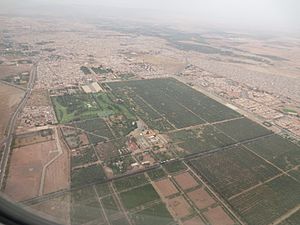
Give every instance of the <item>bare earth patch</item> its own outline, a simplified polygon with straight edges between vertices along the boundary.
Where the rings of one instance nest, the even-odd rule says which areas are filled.
[[[206,208],[211,205],[215,203],[215,201],[203,188],[199,188],[191,192],[187,193],[187,194],[189,197],[199,209],[203,209]]]
[[[14,149],[13,149],[9,167],[9,172],[4,192],[15,201],[20,201],[38,196],[39,192],[41,176],[44,165],[53,158],[57,154],[56,149],[56,144],[55,139],[51,141],[43,142]]]
[[[226,213],[220,206],[219,206],[215,208],[211,208],[206,212],[204,212],[204,215],[209,221],[212,225],[232,225],[236,224],[234,222]]]
[[[174,178],[178,185],[184,190],[186,190],[197,186],[198,185],[197,181],[193,178],[189,172],[185,172],[175,176]]]
[[[178,193],[178,190],[177,189],[171,181],[168,178],[155,182],[155,185],[158,189],[161,194],[165,197]]]
[[[180,196],[168,200],[168,205],[174,213],[175,214],[177,218],[182,218],[189,215],[193,212],[192,208],[190,206],[184,198],[185,197]]]

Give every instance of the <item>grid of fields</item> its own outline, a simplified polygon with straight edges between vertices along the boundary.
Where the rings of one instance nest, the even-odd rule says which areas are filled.
[[[225,106],[189,87],[173,79],[169,78],[170,79],[161,79],[145,80],[121,82],[114,82],[108,84],[118,97],[129,104],[130,104],[139,111],[146,113],[140,113],[142,117],[146,122],[149,121],[148,125],[159,130],[163,129],[168,130],[174,128],[180,128],[192,126],[208,122],[212,122],[235,118],[240,116],[239,114]],[[167,125],[158,127],[156,123],[152,123],[150,122],[156,120],[162,120]]]

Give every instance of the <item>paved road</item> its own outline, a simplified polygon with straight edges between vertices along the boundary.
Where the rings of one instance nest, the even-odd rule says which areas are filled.
[[[15,128],[17,119],[20,112],[21,112],[25,105],[28,99],[31,94],[37,74],[37,67],[35,63],[32,70],[31,71],[30,78],[28,84],[27,89],[23,98],[19,104],[16,110],[12,116],[9,122],[7,129],[7,136],[6,141],[4,144],[4,149],[0,164],[0,191],[3,187],[4,181],[5,179],[7,163],[8,163],[10,154],[12,141],[13,139],[13,135]]]

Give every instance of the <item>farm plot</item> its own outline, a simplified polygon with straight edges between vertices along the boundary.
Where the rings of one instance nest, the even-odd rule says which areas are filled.
[[[162,203],[158,203],[158,204],[142,210],[134,214],[131,214],[130,218],[135,225],[154,225],[152,224],[159,225],[165,225],[170,224],[174,221],[171,215],[164,204]]]
[[[187,193],[188,196],[199,209],[204,209],[210,206],[215,203],[215,201],[204,188],[199,188],[197,189]]]
[[[74,191],[71,192],[71,225],[79,225],[88,223],[91,224],[106,224],[106,222],[103,214],[98,200],[95,192],[91,186],[84,188]]]
[[[114,181],[114,185],[119,192],[133,187],[148,183],[148,181],[144,174],[136,174],[138,175],[133,175]]]
[[[241,147],[234,147],[229,149],[217,152],[213,154],[204,156],[197,159],[189,161],[197,173],[198,173],[210,183],[223,197],[227,198],[251,187],[270,178],[272,178],[280,172],[276,168],[271,166],[267,163],[252,153],[248,151]]]
[[[205,223],[199,218],[201,217],[194,217],[192,218],[187,220],[183,222],[183,225],[205,225]]]
[[[225,120],[240,117],[238,116],[242,116],[238,113],[218,102],[212,99],[198,91],[184,84],[173,78],[168,78],[164,79],[160,79],[150,80],[150,82],[158,89],[162,91],[169,96],[171,96],[178,102],[179,102],[187,108],[196,114],[205,121],[212,122]]]
[[[110,196],[107,196],[101,199],[101,202],[103,206],[104,210],[106,214],[109,219],[113,217],[115,217],[113,216],[120,213],[120,211],[117,204],[114,199],[113,196],[109,195]]]
[[[147,173],[151,180],[157,180],[162,178],[166,176],[166,174],[162,168],[158,168],[158,169],[151,170],[147,172]]]
[[[223,133],[214,127],[209,125],[201,128],[199,128],[191,130],[183,130],[169,134],[171,135],[171,139],[175,142],[176,145],[185,151],[185,155],[195,153],[208,151],[217,148],[224,147],[228,145],[233,144],[235,141],[228,137]]]
[[[165,178],[167,179],[160,180],[155,182],[155,185],[159,192],[162,196],[167,197],[175,194],[179,192],[178,191],[176,187],[174,185],[169,178]]]
[[[106,180],[106,177],[101,165],[91,165],[93,166],[85,167],[84,167],[77,169],[72,170],[71,175],[71,188],[76,187],[90,183],[97,182],[102,182]]]
[[[242,118],[240,119],[234,120],[216,124],[215,126],[221,130],[229,136],[238,141],[242,141],[254,139],[255,138],[264,136],[272,133],[273,132],[256,123],[246,118]]]
[[[182,218],[190,215],[193,213],[193,209],[191,207],[188,203],[183,196],[180,196],[170,199],[167,200],[167,203],[170,209],[173,211],[176,218]]]
[[[121,86],[126,86],[138,96],[147,104],[162,116],[166,118],[169,122],[179,128],[186,127],[204,122],[200,118],[188,109],[183,106],[163,91],[159,89],[155,86],[155,80],[146,80],[144,81],[133,81],[118,83],[110,83],[109,86],[113,89],[117,88]]]
[[[187,167],[180,161],[175,161],[168,163],[164,164],[164,168],[166,169],[168,173],[174,173],[182,171],[187,169]]]
[[[85,147],[73,150],[71,154],[71,164],[72,168],[74,167],[81,166],[85,164],[94,162],[98,160],[94,150],[90,145],[89,147]]]
[[[293,214],[288,218],[284,221],[279,224],[280,225],[298,225],[300,220],[300,210],[297,211],[297,212]]]
[[[208,211],[204,212],[204,215],[212,225],[233,225],[235,224],[234,220],[232,220],[224,210],[219,206],[216,207],[208,209]]]
[[[281,176],[267,183],[253,189],[238,196],[234,198],[229,201],[231,205],[242,217],[249,225],[261,225],[270,224],[284,214],[295,207],[300,204],[300,184],[287,176]]]
[[[146,185],[134,188],[128,191],[123,192],[119,193],[121,199],[125,208],[129,210],[153,201],[161,199],[151,184],[146,184]]]
[[[271,135],[273,136],[266,137],[246,144],[247,148],[248,147],[258,154],[274,164],[284,170],[292,169],[295,166],[300,164],[300,147],[297,145],[277,135]]]
[[[75,121],[97,117],[102,114],[98,107],[96,102],[91,95],[87,94],[74,94],[76,95],[71,95],[55,96],[51,98],[53,104],[57,119],[60,123],[65,123]]]
[[[175,176],[174,177],[174,178],[176,182],[180,187],[181,188],[184,190],[190,189],[195,187],[199,185],[198,183],[192,175],[188,172],[184,172],[184,173],[179,174]]]
[[[95,188],[99,197],[103,197],[109,195],[111,193],[109,187],[108,183],[102,183],[100,184],[95,184]]]

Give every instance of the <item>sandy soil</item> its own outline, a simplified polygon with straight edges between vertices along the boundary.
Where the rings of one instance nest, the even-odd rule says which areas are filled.
[[[177,189],[171,181],[168,178],[155,182],[155,185],[158,189],[161,194],[165,197],[178,193],[178,190]]]
[[[16,108],[18,103],[20,102],[25,92],[21,90],[8,85],[3,85],[5,84],[0,83],[0,131],[0,140],[2,139],[7,125],[9,121],[11,115]]]
[[[178,185],[184,190],[186,190],[197,186],[198,185],[197,181],[193,178],[189,172],[185,172],[175,176],[174,178]]]
[[[215,201],[203,188],[199,188],[191,192],[187,193],[187,194],[189,197],[199,209],[203,209],[206,208],[216,202]]]
[[[168,200],[167,203],[169,207],[174,213],[174,215],[178,218],[182,218],[189,215],[193,212],[192,208],[190,206],[184,198],[185,197],[180,196]]]
[[[234,222],[225,212],[219,205],[218,207],[209,209],[208,211],[204,212],[204,215],[209,221],[212,225],[232,225],[236,224]]]
[[[56,144],[55,140],[52,141],[44,142],[13,149],[9,167],[9,172],[8,177],[6,182],[5,193],[11,198],[16,201],[20,201],[34,197],[38,196],[43,166],[54,157],[58,153],[52,151],[56,149]]]

